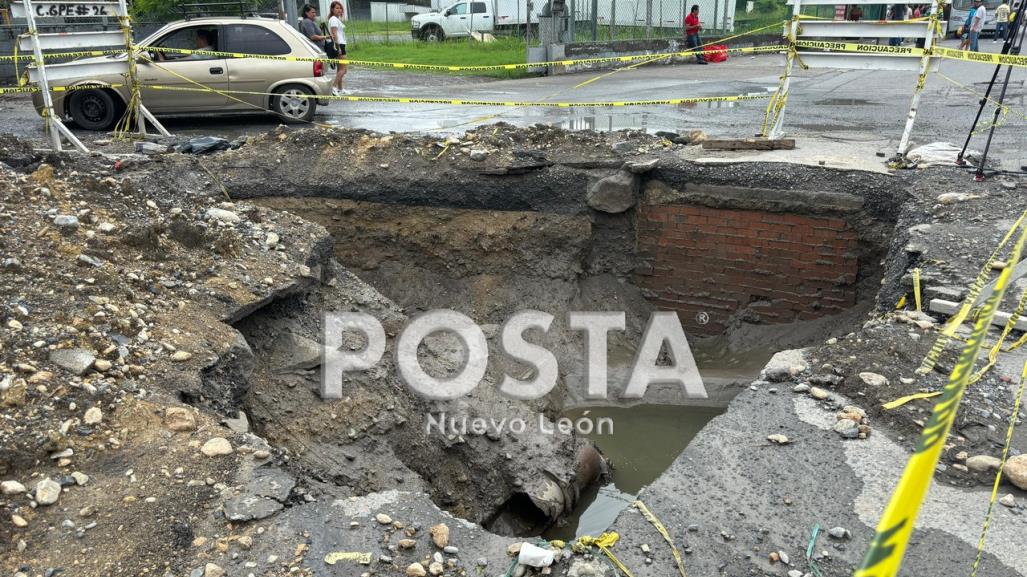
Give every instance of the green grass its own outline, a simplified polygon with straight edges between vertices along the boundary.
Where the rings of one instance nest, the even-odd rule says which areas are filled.
[[[410,35],[410,26],[409,22],[375,22],[367,20],[347,20],[345,24],[347,34],[380,34],[391,33]]]
[[[348,56],[353,59],[397,63],[472,66],[522,63],[526,61],[526,46],[523,40],[508,38],[499,38],[495,42],[481,43],[460,39],[455,39],[437,43],[420,42],[422,41],[389,44],[373,43],[358,43],[351,48],[347,47]],[[531,75],[524,69],[478,72],[471,72],[467,74],[490,76],[504,78],[515,78]]]

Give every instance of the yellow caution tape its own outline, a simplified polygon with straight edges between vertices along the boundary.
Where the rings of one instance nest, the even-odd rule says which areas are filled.
[[[920,374],[926,374],[933,370],[938,358],[946,345],[955,335],[957,330],[969,315],[977,299],[984,287],[991,273],[993,264],[1004,247],[1021,227],[1027,217],[1027,210],[1018,218],[989,257],[973,282],[957,313],[951,317],[941,331],[936,341],[916,372]]]
[[[977,382],[996,364],[998,355],[1006,339],[1022,315],[1027,304],[1027,290],[1025,290],[1021,296],[1017,306],[1007,321],[1004,327],[1000,337],[990,350],[988,356],[988,361],[985,366],[972,375],[968,384],[973,384]]]
[[[917,312],[922,312],[921,303],[921,288],[920,279],[921,269],[918,267],[913,270],[914,291],[915,303]]]
[[[917,393],[902,397],[886,403],[882,404],[882,407],[887,410],[891,410],[902,406],[913,400],[932,398],[940,395],[943,393],[939,391],[937,392]]]
[[[340,561],[352,561],[360,564],[367,565],[371,563],[372,557],[372,553],[368,552],[364,553],[360,552],[333,552],[325,555],[324,562],[329,565],[333,565]]]
[[[898,301],[895,307],[896,311],[897,310],[904,308],[907,302],[907,295],[903,294]]]
[[[855,577],[896,577],[923,500],[931,483],[939,458],[956,416],[959,405],[990,324],[1011,280],[1013,267],[1006,267],[1001,273],[976,322],[968,343],[963,350],[919,439],[891,498],[878,524],[877,531],[860,567],[855,571]],[[1026,228],[1014,244],[1009,262],[1019,262],[1027,237]]]
[[[34,93],[39,91],[38,87],[33,85],[33,86],[5,87],[0,87],[0,94],[27,93]]]
[[[82,84],[84,85],[64,86],[54,86],[50,87],[50,92],[70,92],[78,90],[84,90],[96,88],[118,88],[124,86],[123,84],[105,84],[101,85],[93,84]],[[35,93],[40,91],[39,87],[35,85],[28,85],[16,87],[0,87],[0,94],[17,93]]]
[[[1027,363],[1025,363],[1022,371],[1018,389],[1010,416],[1001,459],[993,484],[988,507],[977,546],[977,551],[974,563],[972,567],[971,577],[976,577],[982,560],[985,541],[989,529],[993,511],[1002,477],[1003,471],[1006,464],[1014,430],[1017,423],[1019,412],[1027,378]]]
[[[236,59],[243,58],[297,62],[316,62],[333,63],[352,66],[428,71],[444,71],[448,72],[512,70],[553,66],[564,66],[613,62],[630,62],[675,57],[693,57],[700,53],[708,54],[720,52],[743,54],[770,52],[778,52],[787,48],[782,45],[734,48],[693,50],[663,53],[561,60],[527,63],[516,63],[492,65],[442,65],[401,63],[346,59],[273,55],[262,55],[243,53],[158,47],[134,47],[141,51],[184,54]]]
[[[679,573],[682,577],[686,577],[684,566],[683,559],[668,531],[659,519],[648,508],[641,500],[636,500],[633,504],[642,514],[657,530],[668,544],[670,545]]]
[[[97,50],[49,53],[43,55],[44,60],[51,60],[86,57],[95,57],[107,55],[125,54],[126,50],[122,49],[120,50]],[[0,62],[11,61],[35,61],[35,56],[15,55],[0,55]]]
[[[855,52],[867,54],[887,54],[909,56],[922,56],[926,53],[924,49],[911,47],[883,45],[864,43],[836,42],[830,41],[796,40],[795,46],[799,48],[811,48],[836,51]]]
[[[932,51],[932,55],[948,59],[959,60],[987,64],[998,64],[1022,67],[1027,67],[1027,56],[966,51],[939,47],[935,47]]]
[[[573,548],[577,551],[583,551],[593,545],[606,555],[617,568],[627,577],[634,577],[629,569],[614,555],[610,549],[619,541],[619,534],[615,532],[604,532],[598,538],[589,536],[582,536],[574,543]]]
[[[302,98],[322,100],[337,100],[353,102],[371,102],[415,104],[439,104],[477,106],[532,107],[558,107],[562,108],[581,107],[619,107],[653,105],[675,105],[710,102],[730,102],[754,100],[769,98],[770,94],[752,95],[712,96],[657,100],[631,101],[560,102],[514,101],[489,101],[481,100],[370,96],[341,96],[295,95],[296,98]],[[253,91],[215,90],[207,88],[155,85],[141,85],[141,89],[194,92],[215,92],[222,94],[277,96],[277,94]]]

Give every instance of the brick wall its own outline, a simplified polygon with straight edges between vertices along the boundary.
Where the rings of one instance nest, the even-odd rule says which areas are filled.
[[[722,334],[731,316],[741,313],[748,322],[785,323],[839,313],[855,304],[855,285],[857,273],[857,235],[843,219],[678,204],[642,205],[638,213],[637,234],[638,250],[643,264],[636,269],[636,282],[648,295],[650,302],[662,309],[678,311],[682,322],[690,333],[701,335]]]

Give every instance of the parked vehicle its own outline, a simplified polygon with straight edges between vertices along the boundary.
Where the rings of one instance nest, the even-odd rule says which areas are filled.
[[[954,0],[951,5],[951,9],[948,18],[947,31],[947,36],[957,37],[959,28],[965,23],[970,11],[974,6],[973,0]],[[981,35],[994,35],[996,27],[995,12],[996,9],[1004,0],[985,0],[984,5],[987,11],[987,17],[984,23]],[[1011,6],[1013,2],[1006,0]]]
[[[137,73],[142,85],[165,85],[173,90],[142,89],[143,104],[155,115],[171,115],[201,113],[232,113],[267,110],[293,122],[308,121],[313,117],[317,105],[329,102],[303,96],[328,96],[331,92],[332,80],[325,73],[325,63],[196,55],[150,50],[137,62]],[[324,52],[283,21],[256,17],[216,17],[171,22],[138,44],[142,47],[190,49],[278,56],[324,57]],[[55,112],[71,119],[81,128],[93,130],[109,130],[122,116],[130,97],[130,89],[122,74],[90,74],[88,63],[98,64],[126,58],[125,53],[47,66],[47,71],[81,67],[83,75],[52,82],[51,86],[101,85],[106,87],[52,92]],[[33,100],[37,110],[42,114],[43,104],[41,96],[35,93]],[[247,92],[251,94],[223,94],[228,90]],[[201,87],[210,87],[211,91],[192,91]],[[189,88],[184,92],[173,88]]]
[[[467,37],[474,33],[493,32],[503,27],[524,25],[537,22],[547,3],[543,1],[534,2],[529,20],[528,3],[523,0],[460,0],[441,10],[411,17],[411,33],[414,39],[429,41],[439,41],[449,38]]]

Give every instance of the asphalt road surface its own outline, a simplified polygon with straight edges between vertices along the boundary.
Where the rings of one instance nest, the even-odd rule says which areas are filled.
[[[355,95],[511,101],[551,101],[555,102],[670,99],[683,97],[767,93],[776,87],[784,59],[781,55],[735,56],[725,63],[703,66],[692,64],[644,66],[615,73],[579,88],[575,86],[602,73],[596,72],[512,80],[499,80],[355,69],[347,76],[347,86]],[[364,102],[333,102],[319,109],[314,121],[330,125],[384,131],[441,133],[463,131],[479,124],[501,121],[523,126],[541,122],[572,129],[616,130],[628,128],[677,131],[701,129],[713,137],[750,137],[759,131],[767,100],[734,103],[709,103],[676,106],[662,105],[632,107],[520,108]],[[797,66],[785,118],[786,135],[866,144],[891,154],[901,135],[916,77],[915,72],[843,70],[799,70]],[[962,145],[977,112],[979,97],[967,90],[984,91],[995,67],[943,59],[938,74],[932,74],[926,84],[914,132],[914,145],[942,140]],[[1010,111],[1000,117],[990,155],[1009,171],[1027,165],[1027,109],[1025,101],[1026,68],[1016,68],[1005,99]],[[175,134],[232,136],[266,131],[279,123],[271,115],[239,115],[230,117],[193,117],[167,120],[166,125]],[[0,99],[0,131],[32,138],[42,138],[42,124],[24,95]],[[1001,45],[985,38],[981,43],[982,50],[997,51]],[[970,148],[982,149],[987,132],[975,136]],[[994,107],[989,107],[982,126],[990,125]],[[942,75],[963,85],[958,87]],[[954,40],[942,44],[955,47]]]

